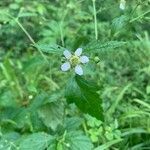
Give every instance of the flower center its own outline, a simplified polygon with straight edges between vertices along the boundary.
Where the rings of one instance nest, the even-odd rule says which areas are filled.
[[[80,63],[80,58],[77,56],[73,55],[70,59],[70,63],[74,66],[75,66]]]

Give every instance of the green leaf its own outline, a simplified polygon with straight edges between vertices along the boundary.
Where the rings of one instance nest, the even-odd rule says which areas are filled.
[[[48,44],[50,45],[42,44],[35,44],[37,45],[33,45],[38,49],[39,49],[44,52],[47,53],[54,53],[62,55],[62,53],[64,50],[64,48],[58,45],[54,44]]]
[[[36,17],[38,15],[36,13],[26,12],[21,12],[18,17],[20,18],[23,17]]]
[[[133,85],[130,83],[128,84],[121,90],[119,94],[115,100],[115,101],[108,110],[107,113],[108,114],[113,114],[118,106],[120,101],[121,101],[123,97],[127,90],[129,90],[129,88]]]
[[[73,131],[65,132],[63,135],[56,138],[51,143],[48,148],[48,150],[91,150],[93,149],[93,145],[90,139],[90,138],[85,135],[84,134],[82,131],[78,131],[77,130]]]
[[[5,23],[10,21],[11,20],[9,16],[7,15],[8,11],[7,9],[2,9],[1,7],[0,14],[1,18],[0,16],[0,22],[4,22]]]
[[[149,94],[150,94],[150,86],[149,84],[146,88],[146,93]]]
[[[0,133],[1,134],[0,137],[0,150],[10,150],[10,149],[12,146],[12,144],[14,148],[17,148],[16,141],[20,138],[20,134],[16,132],[11,132],[4,134],[4,135]]]
[[[70,118],[66,118],[65,123],[65,129],[68,131],[75,130],[79,128],[79,126],[83,123],[83,119],[82,119],[78,117],[74,117]]]
[[[108,150],[106,149],[113,147],[111,146],[122,141],[122,139],[115,139],[117,140],[113,140],[102,145],[94,149],[97,150]]]
[[[112,23],[111,28],[113,33],[118,33],[123,31],[127,29],[127,25],[129,24],[129,17],[124,15],[121,16],[116,18],[112,21]]]
[[[99,41],[94,41],[90,42],[85,48],[84,47],[85,51],[90,52],[107,52],[108,50],[123,46],[125,43],[126,45],[126,42],[118,41],[111,41],[103,43],[102,43]]]
[[[67,146],[63,149],[68,150],[91,150],[93,149],[93,145],[91,141],[88,137],[83,134],[83,132],[79,131],[72,131],[67,133],[65,143],[67,143]]]
[[[30,58],[28,58],[28,60],[24,63],[23,67],[23,71],[26,73],[31,74],[33,75],[33,71],[35,74],[35,71],[38,69],[36,68],[41,68],[42,66],[42,69],[45,64],[45,62],[44,62],[42,57],[40,56],[34,56]]]
[[[0,107],[16,107],[17,106],[17,102],[15,100],[14,102],[14,97],[12,92],[10,91],[5,91],[7,92],[2,92],[4,93],[0,94]]]
[[[125,130],[122,134],[123,137],[128,136],[134,134],[148,134],[150,133],[146,130],[142,128],[138,127],[139,128],[133,128],[123,129]]]
[[[48,127],[49,127],[53,130],[56,130],[57,126],[62,124],[64,112],[64,107],[62,103],[58,102],[50,102],[52,103],[48,103],[44,105],[40,108],[38,112],[39,116],[42,120],[44,124]]]
[[[130,147],[130,150],[142,150],[143,148],[146,149],[150,149],[150,145],[149,147],[150,143],[150,141],[148,140],[141,143],[137,143],[139,144],[133,145],[134,146]]]
[[[85,113],[87,113],[96,118],[100,120],[103,120],[103,114],[102,105],[101,107],[102,102],[99,96],[99,94],[97,94],[98,88],[98,86],[92,83],[87,81],[81,77],[79,76],[75,76],[75,77],[70,80],[72,81],[69,81],[66,90],[66,95],[65,93],[68,103],[75,103],[79,108],[79,109]]]
[[[147,103],[139,99],[134,99],[134,103],[135,102],[141,105],[142,106],[146,107],[146,108],[150,109],[150,104]]]
[[[19,147],[20,150],[44,150],[52,143],[53,143],[54,138],[52,136],[45,133],[35,133],[33,134],[28,136],[23,139],[20,144]]]

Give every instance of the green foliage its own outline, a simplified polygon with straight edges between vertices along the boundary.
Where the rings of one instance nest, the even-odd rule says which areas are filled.
[[[88,51],[100,53],[105,51],[106,52],[109,50],[111,50],[115,48],[123,46],[125,43],[125,42],[114,41],[110,41],[105,43],[101,43],[100,41],[94,41],[90,43],[85,47],[86,52],[87,51]]]
[[[104,119],[103,115],[103,111],[101,105],[102,102],[99,96],[96,92],[98,91],[98,89],[97,85],[91,83],[85,80],[79,76],[75,76],[75,77],[71,79],[68,83],[66,90],[66,97],[68,102],[71,103],[75,103],[81,110],[82,111],[89,114],[98,119],[104,120],[102,119]]]
[[[96,150],[104,150],[110,148],[111,148],[112,145],[118,143],[122,141],[122,139],[116,139],[118,140],[113,140],[107,143],[100,146],[95,149]]]
[[[51,103],[43,105],[39,110],[39,116],[43,121],[45,125],[49,128],[54,129],[52,130],[56,130],[57,126],[61,124],[62,124],[63,119],[64,115],[63,112],[64,114],[63,105],[61,103],[51,102]]]
[[[35,133],[30,135],[26,137],[25,137],[22,139],[21,140],[19,147],[19,149],[24,150],[31,150],[35,149],[39,150],[43,150],[47,148],[48,148],[48,146],[52,143],[53,139],[53,137],[47,134],[43,133]]]
[[[64,50],[64,48],[57,45],[46,45],[38,44],[40,45],[35,45],[36,48],[39,49],[44,52],[49,53],[54,53],[62,55],[62,54]]]
[[[84,136],[82,132],[76,131],[71,131],[73,132],[69,132],[66,137],[67,142],[69,143],[68,147],[71,147],[69,148],[68,149],[66,144],[66,147],[63,149],[74,150],[78,149],[81,150],[90,150],[94,147],[93,146],[89,138],[88,139],[85,135]]]
[[[126,6],[124,11],[119,9],[119,0],[112,1],[108,0],[99,0],[88,1],[82,0],[78,1],[74,0],[50,0],[38,1],[34,0],[30,1],[20,0],[4,0],[0,2],[0,150],[139,150],[150,149],[150,72],[150,43],[149,16],[150,12],[149,8],[150,0],[138,0],[126,1]],[[63,52],[66,48],[73,52],[79,47],[83,48],[83,54],[89,57],[88,65],[83,64],[84,76],[82,77],[75,75],[73,66],[70,71],[63,73],[60,67],[64,61]]]

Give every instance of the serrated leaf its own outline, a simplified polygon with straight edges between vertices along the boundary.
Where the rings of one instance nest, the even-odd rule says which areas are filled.
[[[19,146],[19,149],[22,150],[45,150],[49,145],[49,144],[53,143],[54,138],[52,136],[45,133],[41,133],[43,132],[39,133],[35,133],[31,135],[28,136],[22,140]]]
[[[81,124],[82,124],[83,121],[84,120],[78,117],[73,117],[71,118],[66,118],[65,123],[65,129],[68,131],[74,130],[78,129]]]
[[[124,15],[123,15],[119,17],[114,19],[112,23],[111,28],[113,33],[118,32],[120,32],[126,29],[127,27],[128,22],[129,24],[129,17]]]
[[[63,149],[68,150],[91,150],[93,149],[93,145],[91,141],[88,137],[83,134],[83,132],[79,131],[72,131],[67,133],[65,143],[68,143],[66,144],[67,146]]]
[[[85,48],[84,47],[85,51],[90,52],[107,52],[109,50],[119,47],[124,46],[122,45],[126,44],[126,42],[118,41],[111,41],[103,43],[102,43],[99,41],[94,41],[90,42]]]
[[[70,80],[72,81],[69,81],[66,90],[66,96],[68,103],[75,103],[79,108],[79,109],[85,113],[87,113],[96,118],[100,120],[103,120],[103,114],[102,105],[101,107],[102,102],[99,96],[99,94],[97,94],[98,89],[97,85],[94,84],[87,81],[81,77],[79,76],[75,76],[75,77]]]
[[[64,108],[62,104],[63,103],[57,102],[50,102],[52,103],[48,103],[44,105],[40,108],[38,112],[39,116],[42,120],[44,124],[48,127],[49,127],[53,130],[56,130],[57,126],[62,124],[63,116],[64,112]]]
[[[42,93],[38,95],[37,95],[30,104],[28,108],[31,112],[34,111],[44,104],[45,100],[47,97],[46,93]]]
[[[10,150],[10,147],[12,147],[12,143],[14,147],[16,147],[18,146],[14,143],[20,138],[20,134],[16,132],[10,132],[8,133],[7,133],[3,135],[0,136],[0,150]]]
[[[35,44],[37,45],[33,45],[38,49],[39,49],[43,52],[48,53],[54,53],[62,55],[62,53],[64,50],[64,48],[58,45],[54,44],[48,44],[50,45],[42,44]]]

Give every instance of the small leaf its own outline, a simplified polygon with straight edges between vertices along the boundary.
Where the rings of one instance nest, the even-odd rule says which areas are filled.
[[[100,120],[103,120],[103,114],[102,105],[101,107],[102,102],[97,93],[98,89],[97,85],[96,85],[85,80],[82,77],[78,76],[74,76],[76,77],[70,80],[68,84],[66,90],[66,96],[68,103],[75,103],[79,108],[79,109],[85,113],[87,113],[94,117],[95,117]]]
[[[54,44],[48,44],[50,45],[42,44],[35,44],[37,45],[33,45],[38,49],[39,49],[44,52],[47,53],[54,53],[62,55],[62,53],[64,50],[64,48],[58,45]]]
[[[124,15],[123,15],[119,17],[114,19],[112,23],[111,28],[113,33],[118,33],[123,31],[127,29],[128,26],[126,25],[129,24],[129,17]]]

